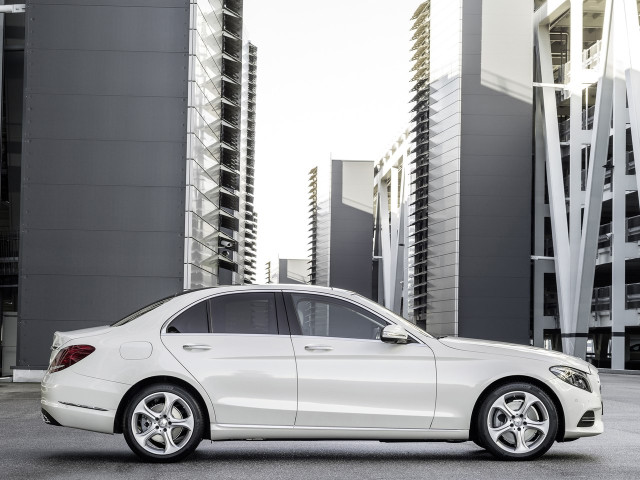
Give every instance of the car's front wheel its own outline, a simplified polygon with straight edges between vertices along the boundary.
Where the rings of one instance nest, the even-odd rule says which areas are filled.
[[[527,383],[511,383],[497,388],[485,398],[479,410],[479,415],[477,419],[477,432],[479,443],[495,456],[502,459],[517,460],[525,460],[537,458],[545,453],[551,446],[555,440],[558,427],[558,415],[554,403],[544,391],[537,386]]]
[[[126,408],[123,429],[124,436],[130,448],[142,459],[153,462],[174,462],[183,459],[195,450],[202,439],[204,426],[203,421],[203,415],[199,404],[190,392],[178,386],[169,384],[159,384],[146,387],[134,395]]]

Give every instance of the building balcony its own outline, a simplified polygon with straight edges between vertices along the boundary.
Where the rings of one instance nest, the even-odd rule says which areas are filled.
[[[223,9],[237,16],[241,17],[243,12],[243,4],[242,0],[223,0]]]
[[[229,79],[234,82],[240,84],[242,80],[241,76],[242,74],[242,66],[239,62],[224,58],[222,62],[222,74]]]
[[[223,12],[222,18],[223,17],[222,25],[224,32],[235,37],[239,39],[242,37],[242,19],[232,15]]]
[[[228,36],[223,36],[223,45],[222,52],[226,55],[232,59],[237,61],[241,61],[242,49],[242,43],[239,39]]]
[[[221,116],[222,120],[226,122],[233,127],[240,128],[241,116],[240,108],[234,105],[226,103],[223,103],[222,106]]]
[[[235,105],[239,106],[241,102],[241,86],[227,81],[223,80],[222,85],[222,98]]]
[[[611,327],[611,318],[612,286],[595,287],[593,291],[591,305],[591,316],[590,327]],[[630,283],[625,285],[625,312],[624,319],[619,323],[629,325],[640,324],[640,283]],[[543,314],[546,317],[556,319],[556,324],[559,317],[559,312],[557,300],[557,296],[555,292],[545,292]],[[554,322],[548,322],[550,326]]]
[[[602,45],[602,41],[598,40],[587,49],[583,50],[582,57],[582,64],[583,70],[582,79],[583,83],[596,83],[598,79]],[[571,80],[571,60],[561,65],[557,66],[555,74],[556,83],[563,84],[569,84]],[[560,97],[564,100],[570,97],[570,90],[563,90]]]

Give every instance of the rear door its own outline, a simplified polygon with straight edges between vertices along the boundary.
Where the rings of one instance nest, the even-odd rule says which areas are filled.
[[[213,403],[217,424],[293,426],[295,420],[297,401],[296,366],[281,294],[271,291],[251,292],[221,294],[193,305],[173,318],[162,334],[162,341],[169,350],[207,391]]]

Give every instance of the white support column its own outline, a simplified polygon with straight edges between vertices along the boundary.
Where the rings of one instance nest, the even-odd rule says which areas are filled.
[[[393,306],[393,311],[400,315],[405,286],[404,280],[406,267],[405,252],[404,246],[405,242],[405,205],[404,188],[405,184],[404,180],[405,176],[405,171],[403,167],[400,172],[396,167],[396,181],[397,189],[396,194],[399,194],[394,203],[396,222],[396,234],[393,246],[395,254],[395,259],[393,279],[393,295],[394,299]],[[406,308],[406,302],[403,307]]]
[[[612,254],[611,312],[612,320],[612,332],[611,369],[624,369],[625,362],[624,339],[625,304],[626,298],[625,275],[626,200],[626,94],[625,71],[628,55],[627,35],[624,26],[624,9],[619,1],[614,6],[613,20],[614,30],[612,41],[614,50],[613,109],[613,165],[612,188],[613,192],[612,209],[612,238],[611,242]],[[623,336],[616,335],[616,332],[623,332]]]
[[[586,195],[576,286],[576,294],[574,298],[572,328],[563,333],[563,349],[566,345],[565,353],[585,358],[586,352],[586,337],[591,310],[591,304],[602,203],[605,172],[604,166],[607,160],[613,97],[613,66],[610,36],[611,30],[612,0],[606,0],[601,55],[601,62],[603,73],[597,89]]]
[[[397,288],[398,252],[399,224],[398,193],[398,166],[392,166],[390,170],[390,220],[390,259],[391,265],[388,279],[390,296],[389,301],[389,308],[397,313],[397,305],[398,301]]]
[[[544,116],[541,97],[543,92],[537,88],[534,92],[535,109],[534,126],[535,130],[534,139],[535,143],[534,180],[534,248],[532,252],[534,256],[541,256],[545,254],[544,250],[545,198],[545,190],[544,186],[545,178],[546,152],[546,145],[544,131]],[[542,348],[544,337],[544,272],[539,261],[533,261],[533,334],[534,346]]]
[[[626,67],[626,76],[627,96],[629,107],[630,126],[631,132],[633,151],[636,158],[640,157],[640,60],[637,53],[640,49],[640,31],[638,23],[638,10],[636,0],[623,0],[622,5],[625,36],[620,40],[625,43]],[[612,327],[612,368],[624,368],[625,356],[625,325],[617,321]],[[636,167],[636,183],[639,187],[638,194],[640,196],[640,168]]]
[[[640,60],[637,53],[640,51],[640,30],[638,24],[638,12],[637,5],[635,0],[625,0],[623,2],[625,23],[616,28],[624,28],[626,36],[626,64],[627,68],[626,72],[627,92],[629,107],[630,124],[634,156],[640,160]],[[636,180],[638,187],[638,191],[640,196],[640,168],[636,168]]]
[[[572,312],[572,302],[570,276],[570,256],[563,174],[561,158],[555,90],[549,87],[540,87],[542,94],[542,109],[544,117],[544,140],[546,144],[546,162],[547,182],[549,198],[554,249],[556,276],[561,329],[564,332],[574,331],[571,324]],[[536,34],[541,83],[554,84],[549,31],[549,25],[539,25],[536,29]],[[566,346],[563,341],[563,348],[566,353]],[[568,346],[573,347],[573,343]]]
[[[400,218],[401,244],[398,249],[402,259],[401,267],[402,271],[402,296],[403,302],[402,315],[406,318],[412,319],[412,314],[409,313],[409,299],[410,295],[409,288],[409,275],[413,276],[413,272],[409,272],[408,252],[409,250],[409,204],[411,196],[406,193],[409,191],[410,177],[410,164],[407,153],[403,157],[402,179],[401,188],[401,196],[402,202],[400,210]]]
[[[390,284],[391,272],[391,252],[389,218],[389,202],[386,179],[381,178],[378,184],[378,201],[380,216],[380,223],[381,243],[382,253],[380,261],[382,264],[382,271],[384,299],[384,306],[389,309],[392,309]]]
[[[579,250],[581,231],[581,198],[582,144],[581,140],[582,130],[582,73],[583,67],[582,63],[583,43],[583,0],[571,0],[570,15],[570,91],[570,175],[569,196],[570,200],[569,219],[569,230],[571,297],[575,296],[576,288]]]

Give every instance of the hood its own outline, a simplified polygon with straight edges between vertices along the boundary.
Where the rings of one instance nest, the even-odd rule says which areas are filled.
[[[456,337],[445,337],[438,340],[443,344],[455,349],[473,352],[511,356],[548,362],[553,364],[570,366],[586,372],[594,371],[592,366],[590,370],[590,364],[579,358],[558,352],[530,346],[517,344],[485,340]]]
[[[72,340],[92,336],[103,334],[111,331],[111,326],[100,326],[98,327],[94,327],[65,332],[60,332],[58,331],[54,333],[54,340],[51,349],[56,350],[63,345]]]

